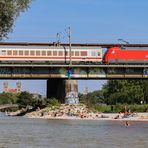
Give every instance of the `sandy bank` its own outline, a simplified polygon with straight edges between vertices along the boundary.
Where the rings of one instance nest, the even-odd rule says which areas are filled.
[[[50,119],[62,119],[79,120],[107,120],[122,121],[148,121],[148,112],[146,113],[132,113],[128,114],[122,113],[107,113],[93,112],[86,107],[86,106],[82,104],[80,105],[64,105],[64,104],[59,107],[48,107],[40,110],[39,108],[37,111],[26,114],[25,117],[29,118],[33,118]]]

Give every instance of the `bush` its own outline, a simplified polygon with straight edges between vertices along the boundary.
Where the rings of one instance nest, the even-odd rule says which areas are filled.
[[[29,105],[30,106],[34,107],[36,103],[36,101],[33,97],[33,95],[28,92],[24,91],[23,93],[22,91],[18,97],[18,98],[17,102],[20,108],[24,107],[24,108]]]
[[[129,110],[130,108],[131,112],[148,112],[148,104],[140,105],[134,104],[136,105],[129,105]]]
[[[3,93],[0,94],[0,104],[15,104],[17,100],[17,98],[16,94],[8,93],[3,92]]]
[[[99,105],[95,107],[96,110],[100,112],[108,113],[111,112],[111,106],[109,105]]]
[[[51,99],[46,99],[46,106],[52,107],[53,106],[60,106],[60,105],[59,101],[55,98],[49,98]]]
[[[105,105],[107,106],[101,105],[97,105],[96,104],[95,109],[100,112],[104,112],[108,113],[111,112],[109,113],[113,112],[117,112],[115,113],[120,112],[125,112],[125,105],[127,107],[126,110],[129,111],[130,110],[132,112],[148,112],[148,104],[140,105],[135,104],[131,105],[123,104],[119,104],[115,105],[112,105],[113,106],[113,110],[111,106],[111,105]]]

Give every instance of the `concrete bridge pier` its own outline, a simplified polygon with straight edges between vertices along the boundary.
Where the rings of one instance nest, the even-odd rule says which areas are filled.
[[[65,101],[66,92],[65,91],[65,80],[61,79],[48,79],[47,82],[47,98],[51,98],[52,97],[56,98],[62,103],[66,102]]]
[[[68,104],[78,104],[79,103],[78,92],[78,84],[77,80],[66,80],[66,98],[65,103]]]
[[[66,103],[70,104],[74,104],[76,103],[77,105],[78,101],[78,85],[77,80],[72,80],[56,79],[48,79],[47,82],[47,98],[49,98],[53,97],[58,99],[61,103],[65,103],[65,101],[67,100],[71,100],[67,102]],[[64,99],[66,98],[66,100]],[[76,98],[76,102],[75,100]]]

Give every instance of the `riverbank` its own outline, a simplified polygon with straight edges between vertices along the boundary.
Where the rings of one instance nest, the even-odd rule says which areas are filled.
[[[80,120],[119,120],[128,121],[126,120],[133,121],[148,121],[148,112],[144,113],[108,113],[94,112],[87,108],[84,104],[74,105],[68,105],[62,104],[61,106],[57,107],[51,106],[53,107],[47,107],[43,109],[39,109],[39,107],[36,111],[29,113],[26,114],[25,117],[30,118],[34,118],[51,119],[63,119]]]

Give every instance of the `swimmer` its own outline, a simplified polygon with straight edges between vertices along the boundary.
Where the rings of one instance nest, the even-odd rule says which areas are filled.
[[[125,126],[130,126],[129,122],[127,120],[125,123]]]

